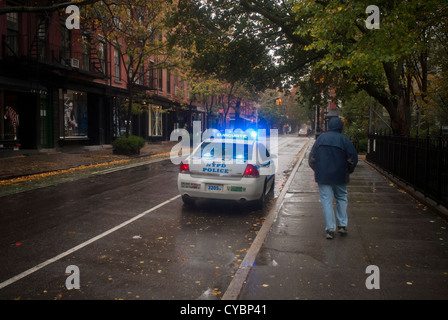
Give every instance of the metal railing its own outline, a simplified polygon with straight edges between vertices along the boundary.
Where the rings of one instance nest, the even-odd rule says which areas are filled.
[[[422,138],[417,138],[371,134],[369,135],[368,150],[366,157],[367,161],[371,162],[425,195],[425,196],[448,208],[448,139],[442,136],[435,138],[428,137]]]

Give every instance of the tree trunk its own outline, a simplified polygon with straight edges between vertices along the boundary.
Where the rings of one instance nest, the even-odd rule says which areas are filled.
[[[383,63],[384,69],[388,84],[389,91],[382,87],[369,83],[360,84],[359,87],[364,90],[384,107],[388,111],[391,121],[391,127],[394,135],[401,136],[405,136],[409,134],[410,106],[410,102],[411,80],[409,76],[403,79],[403,64],[399,63],[395,65],[391,63]],[[407,87],[403,87],[401,83],[402,78],[405,82]]]
[[[407,136],[409,133],[408,121],[409,107],[409,102],[404,93],[398,100],[396,108],[396,112],[389,113],[391,118],[391,125],[394,135],[399,136]]]

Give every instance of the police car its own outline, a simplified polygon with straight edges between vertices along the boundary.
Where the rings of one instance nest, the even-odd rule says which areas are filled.
[[[212,199],[233,200],[241,202],[254,201],[259,207],[263,207],[267,194],[274,188],[275,174],[275,155],[271,155],[265,143],[257,138],[254,130],[251,134],[220,134],[216,137],[204,140],[180,165],[180,171],[178,175],[178,188],[184,203],[191,206],[198,199]]]

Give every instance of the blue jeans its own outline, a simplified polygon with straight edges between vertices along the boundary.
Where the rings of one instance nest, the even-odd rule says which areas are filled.
[[[346,227],[348,219],[346,210],[348,202],[347,199],[347,188],[346,184],[338,185],[334,185],[318,184],[319,190],[320,199],[323,211],[326,224],[325,230],[335,231],[336,227],[336,221],[338,226],[342,227],[342,226]],[[335,213],[333,210],[333,194],[336,201],[336,219],[335,217]]]

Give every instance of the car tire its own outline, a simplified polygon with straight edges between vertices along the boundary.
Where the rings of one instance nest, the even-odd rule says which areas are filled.
[[[263,191],[259,199],[257,200],[256,201],[256,205],[257,209],[263,209],[266,199],[266,179],[264,183]]]
[[[190,196],[182,195],[182,199],[183,203],[187,206],[190,206],[191,207],[195,205],[195,200],[189,197]]]
[[[269,193],[274,192],[275,186],[275,173],[271,179],[273,180],[273,181],[271,185]]]

